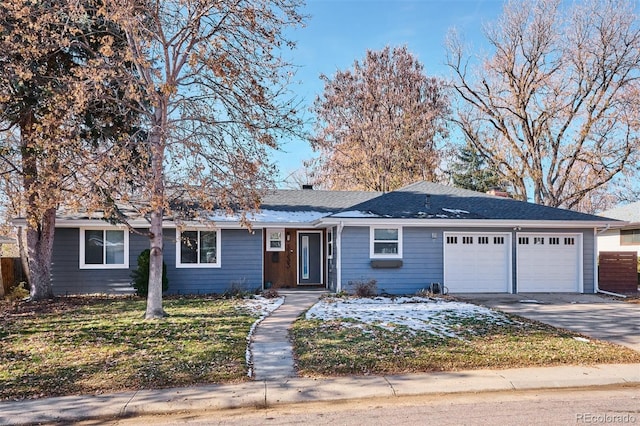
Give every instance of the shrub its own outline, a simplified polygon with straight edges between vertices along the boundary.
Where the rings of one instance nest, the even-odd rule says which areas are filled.
[[[268,299],[276,298],[279,297],[279,294],[277,290],[272,288],[271,288],[263,290],[262,292],[262,296]]]
[[[25,287],[27,286],[26,282],[21,282],[14,287],[12,287],[6,296],[6,300],[13,301],[25,299],[30,296],[30,291]]]
[[[237,280],[231,281],[228,289],[223,293],[223,297],[228,298],[244,298],[249,296],[253,293],[248,290],[248,286],[246,278],[242,278]]]
[[[138,296],[146,297],[148,294],[149,270],[150,262],[150,249],[144,249],[137,258],[137,269],[132,272],[131,276],[133,279],[132,284]],[[166,274],[166,265],[163,260],[162,273],[162,289],[164,293],[168,288],[168,280]]]
[[[377,280],[373,279],[367,280],[369,281],[359,280],[349,281],[348,283],[351,287],[355,295],[361,297],[371,297],[377,295]]]

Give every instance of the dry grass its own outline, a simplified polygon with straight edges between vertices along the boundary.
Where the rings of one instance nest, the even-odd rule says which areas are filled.
[[[164,305],[170,316],[162,321],[143,321],[145,302],[139,299],[82,297],[78,298],[59,298],[51,302],[7,304],[0,304],[0,400],[76,394],[93,394],[116,391],[238,381],[246,380],[247,370],[245,359],[246,337],[256,316],[240,308],[242,302],[237,300],[177,299],[165,300]]]
[[[357,327],[346,326],[344,321],[299,320],[294,326],[292,333],[299,372],[306,377],[361,374],[399,374],[403,373],[490,368],[509,368],[571,364],[620,363],[640,362],[640,353],[624,347],[590,339],[583,339],[580,335],[510,315],[513,324],[501,325],[489,324],[481,320],[466,320],[457,332],[458,338],[437,337],[426,332],[417,332],[399,327],[392,331],[373,325],[361,324]]]

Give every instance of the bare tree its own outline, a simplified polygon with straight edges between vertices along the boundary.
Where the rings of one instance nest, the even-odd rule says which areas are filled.
[[[638,161],[638,80],[640,68],[640,32],[636,13],[631,3],[624,0],[589,0],[568,6],[559,0],[531,0],[526,2],[514,1],[507,3],[500,20],[486,29],[485,33],[493,52],[474,68],[459,39],[451,37],[448,44],[448,63],[455,75],[453,86],[463,102],[455,120],[468,140],[523,200],[532,199],[537,203],[568,208],[590,208],[582,201],[611,184],[632,164]]]
[[[313,109],[318,118],[316,134],[312,139],[313,148],[321,152],[322,166],[320,170],[333,189],[353,189],[389,191],[419,179],[434,180],[438,159],[436,145],[438,138],[446,135],[444,121],[450,110],[442,81],[425,76],[423,66],[405,47],[386,48],[378,52],[368,51],[362,63],[356,60],[350,70],[337,72],[332,78],[322,75],[325,86],[323,94],[317,97]]]
[[[269,151],[278,147],[278,136],[299,130],[300,123],[287,88],[293,70],[282,57],[282,49],[294,47],[284,34],[285,28],[300,25],[303,19],[297,12],[300,0],[205,0],[191,1],[169,0],[105,0],[105,15],[126,31],[127,58],[133,65],[137,79],[123,85],[139,95],[138,112],[144,116],[147,136],[140,151],[147,151],[149,160],[145,181],[137,188],[135,199],[141,215],[148,217],[151,254],[146,319],[164,317],[162,299],[163,218],[168,215],[178,220],[206,216],[206,211],[216,209],[243,211],[257,209],[261,192],[272,185],[275,170],[268,158]]]

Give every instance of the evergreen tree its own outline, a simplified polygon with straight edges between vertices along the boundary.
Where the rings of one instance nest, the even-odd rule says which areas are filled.
[[[496,170],[487,165],[486,161],[481,155],[473,146],[469,144],[460,148],[456,157],[456,161],[452,163],[449,172],[453,184],[457,187],[482,192],[486,192],[493,188],[502,188],[503,184]]]

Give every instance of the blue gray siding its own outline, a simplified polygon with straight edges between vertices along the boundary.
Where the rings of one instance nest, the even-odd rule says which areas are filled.
[[[235,284],[241,284],[247,290],[261,289],[263,272],[262,263],[262,231],[257,231],[253,234],[244,229],[221,231],[221,268],[176,268],[176,234],[174,229],[168,229],[164,231],[165,243],[165,261],[167,265],[167,274],[169,281],[169,294],[199,294],[222,293],[229,289]]]
[[[129,234],[129,269],[80,269],[79,243],[80,239],[80,230],[76,228],[56,228],[53,249],[51,273],[53,290],[55,295],[104,293],[109,294],[126,294],[135,293],[131,283],[131,271],[136,268],[137,257],[140,252],[149,246],[149,239],[136,234]]]
[[[245,230],[221,230],[221,268],[176,268],[176,236],[175,229],[164,229],[164,260],[166,264],[169,283],[168,294],[198,294],[221,293],[230,288],[233,283],[243,283],[246,289],[262,288],[262,240],[261,231],[252,234]],[[59,295],[70,294],[88,294],[95,293],[118,294],[135,293],[131,285],[131,272],[137,268],[137,256],[145,249],[149,247],[149,241],[147,237],[135,234],[129,234],[129,269],[79,269],[79,228],[57,228],[55,234],[52,263],[52,282],[54,293]]]
[[[453,228],[403,227],[403,264],[400,268],[388,269],[372,268],[369,253],[369,227],[344,227],[342,235],[342,247],[335,247],[336,255],[341,248],[342,260],[342,289],[350,290],[350,282],[376,279],[378,291],[394,294],[412,294],[434,282],[443,282],[444,276],[443,253],[443,232],[508,232],[512,234],[512,267],[514,291],[517,285],[517,281],[515,231],[511,228]],[[581,233],[583,242],[583,292],[593,294],[595,286],[594,273],[594,238],[592,229],[579,230],[571,229],[526,229],[526,232]],[[436,239],[432,239],[432,233],[436,234]]]
[[[442,232],[438,232],[437,239],[431,239],[431,233],[436,231],[431,228],[403,227],[403,264],[401,268],[385,269],[371,268],[371,260],[369,256],[369,227],[345,227],[342,236],[342,283],[343,289],[348,290],[350,281],[366,281],[376,278],[378,291],[394,294],[412,294],[420,289],[425,288],[432,282],[443,282],[443,265]]]

